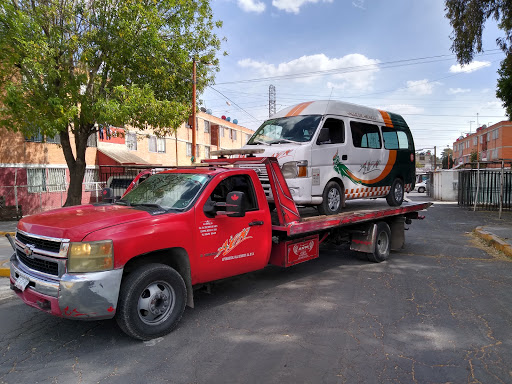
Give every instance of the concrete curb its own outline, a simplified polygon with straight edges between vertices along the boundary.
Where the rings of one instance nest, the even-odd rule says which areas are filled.
[[[0,277],[9,277],[10,275],[10,260],[0,261]]]
[[[15,236],[16,232],[4,231],[0,231],[0,235],[2,236],[6,236],[4,235],[8,234],[12,236]]]
[[[495,248],[502,252],[506,255],[512,258],[512,246],[497,236],[487,231],[485,231],[483,227],[477,227],[474,232],[480,238],[488,243]]]

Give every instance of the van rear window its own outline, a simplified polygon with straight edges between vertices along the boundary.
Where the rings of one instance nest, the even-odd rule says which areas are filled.
[[[379,130],[378,126],[373,124],[364,123],[352,121],[350,123],[353,143],[354,147],[365,148],[372,148],[377,149],[381,148],[381,144]]]
[[[382,127],[382,132],[384,143],[384,147],[391,150],[396,149],[409,149],[409,140],[407,134],[403,131],[398,131],[393,128],[386,127]]]

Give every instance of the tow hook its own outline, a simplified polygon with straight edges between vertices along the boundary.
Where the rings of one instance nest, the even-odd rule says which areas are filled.
[[[13,239],[10,235],[11,234],[5,234],[6,239],[7,238],[11,245],[14,251],[16,251],[15,243]]]

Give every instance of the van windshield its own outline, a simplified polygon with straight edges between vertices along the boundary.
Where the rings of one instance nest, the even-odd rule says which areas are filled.
[[[269,145],[273,144],[294,143],[303,143],[311,141],[311,140],[317,129],[321,119],[321,115],[306,115],[304,116],[295,116],[272,119],[265,121],[251,137],[247,144],[250,145],[265,144]]]

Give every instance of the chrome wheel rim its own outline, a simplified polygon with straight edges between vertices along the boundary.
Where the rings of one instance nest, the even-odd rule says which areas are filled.
[[[341,199],[340,193],[339,192],[336,188],[333,188],[329,191],[328,196],[328,206],[331,211],[337,211],[340,205]]]
[[[377,241],[377,248],[380,255],[384,255],[387,253],[389,241],[389,238],[386,232],[382,231],[378,236]]]
[[[401,183],[397,182],[394,189],[395,200],[398,202],[402,201],[404,193],[403,188]]]
[[[172,313],[176,300],[176,295],[174,289],[166,282],[160,281],[150,283],[142,292],[139,297],[137,309],[141,321],[149,325],[157,325],[166,321]]]

